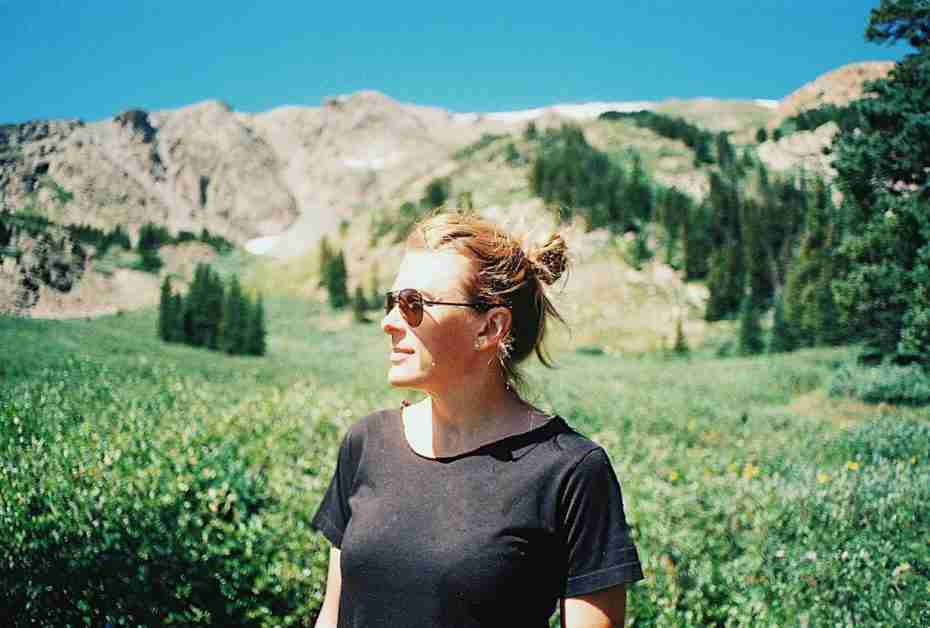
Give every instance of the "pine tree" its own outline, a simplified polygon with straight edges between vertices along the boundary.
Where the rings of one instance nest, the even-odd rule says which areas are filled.
[[[744,289],[742,266],[742,253],[738,245],[718,250],[712,255],[707,281],[709,296],[704,318],[708,321],[722,320],[738,311]]]
[[[171,298],[171,305],[174,321],[174,326],[171,332],[172,341],[179,342],[186,342],[185,329],[184,304],[183,298],[180,293],[174,293]]]
[[[768,135],[767,131],[764,127],[760,127],[757,131],[756,135],[756,139],[759,144],[763,143],[768,140]]]
[[[785,319],[783,298],[780,293],[775,299],[773,323],[768,349],[769,353],[777,353],[793,351],[796,347],[796,343],[792,333],[792,330]]]
[[[681,317],[678,317],[676,324],[676,330],[673,348],[674,353],[680,356],[684,356],[690,354],[690,348],[683,330],[683,322]]]
[[[732,168],[736,162],[736,153],[729,141],[728,136],[728,132],[722,131],[717,134],[715,140],[717,155],[717,161],[722,170],[726,170]]]
[[[221,278],[208,265],[207,270],[206,296],[204,306],[204,321],[205,345],[211,349],[218,349],[219,345],[224,305],[224,289]]]
[[[865,38],[873,43],[894,44],[908,43],[914,50],[897,63],[887,78],[866,85],[866,97],[849,105],[855,124],[844,126],[833,141],[838,184],[844,196],[843,209],[845,236],[836,256],[842,268],[833,290],[841,319],[850,323],[873,352],[900,361],[918,361],[930,368],[930,230],[928,223],[930,208],[930,126],[927,122],[930,93],[930,8],[925,0],[883,0],[870,16]]]
[[[222,320],[220,348],[230,354],[244,354],[247,334],[246,325],[248,321],[243,315],[244,311],[245,297],[242,292],[240,283],[237,275],[233,275],[230,280],[225,300]]]
[[[842,340],[832,289],[836,267],[832,260],[837,245],[838,231],[836,213],[825,184],[818,183],[813,194],[813,201],[807,205],[803,231],[797,253],[793,259],[787,274],[784,293],[784,316],[794,341],[800,346],[813,346],[819,344],[833,344]]]
[[[753,355],[761,353],[764,349],[764,345],[758,310],[749,294],[743,298],[740,310],[740,317],[739,340],[738,347],[740,355]]]
[[[344,254],[340,249],[329,265],[326,283],[331,307],[335,309],[343,309],[349,302],[349,298],[347,285],[348,277]]]
[[[173,300],[170,277],[166,276],[161,286],[158,316],[158,330],[159,338],[164,341],[169,342],[174,339],[174,331],[176,327],[175,314],[173,310],[174,300]]]
[[[247,339],[247,353],[251,355],[261,356],[265,354],[266,350],[266,330],[265,326],[263,300],[261,294],[259,294],[254,306],[250,307],[249,325]]]
[[[194,276],[184,303],[185,331],[185,341],[192,346],[202,346],[206,344],[207,338],[206,329],[207,325],[206,314],[206,304],[209,287],[207,274],[210,270],[206,264],[200,263],[195,267]]]

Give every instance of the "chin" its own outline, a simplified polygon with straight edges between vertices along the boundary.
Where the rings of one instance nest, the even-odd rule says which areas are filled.
[[[395,369],[390,369],[387,375],[388,383],[392,386],[398,388],[416,388],[421,379],[415,376],[407,375],[401,372],[396,372]]]

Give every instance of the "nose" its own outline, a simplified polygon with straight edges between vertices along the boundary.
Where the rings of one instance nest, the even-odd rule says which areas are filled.
[[[401,331],[404,329],[401,325],[402,317],[399,311],[399,308],[396,304],[390,311],[386,313],[382,319],[381,325],[384,332],[390,334],[393,332]]]

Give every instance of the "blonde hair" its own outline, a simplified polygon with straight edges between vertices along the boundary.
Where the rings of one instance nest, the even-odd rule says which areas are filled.
[[[465,280],[467,297],[481,303],[507,305],[512,311],[512,324],[507,336],[498,348],[498,358],[508,389],[522,388],[526,381],[517,366],[534,352],[546,367],[555,368],[543,345],[548,320],[553,317],[562,323],[567,324],[546,294],[542,284],[551,285],[567,270],[568,263],[566,243],[558,233],[553,232],[542,245],[531,246],[525,252],[520,242],[497,225],[472,210],[461,210],[452,212],[436,213],[419,220],[405,242],[409,250],[451,250],[471,260],[477,271]]]

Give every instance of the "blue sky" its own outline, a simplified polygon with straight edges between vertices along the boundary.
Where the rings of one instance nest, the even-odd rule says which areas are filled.
[[[0,100],[0,123],[40,118],[77,117],[93,122],[134,106],[156,111],[207,99],[222,99],[238,110],[253,112],[284,105],[318,105],[325,96],[373,88],[399,100],[463,111],[496,111],[592,100],[659,100],[672,97],[779,98],[826,71],[854,61],[899,59],[907,50],[865,43],[863,34],[870,10],[879,0],[728,0],[724,1],[636,0],[537,2],[514,0],[451,2],[276,2],[144,1],[0,0],[2,96]]]

